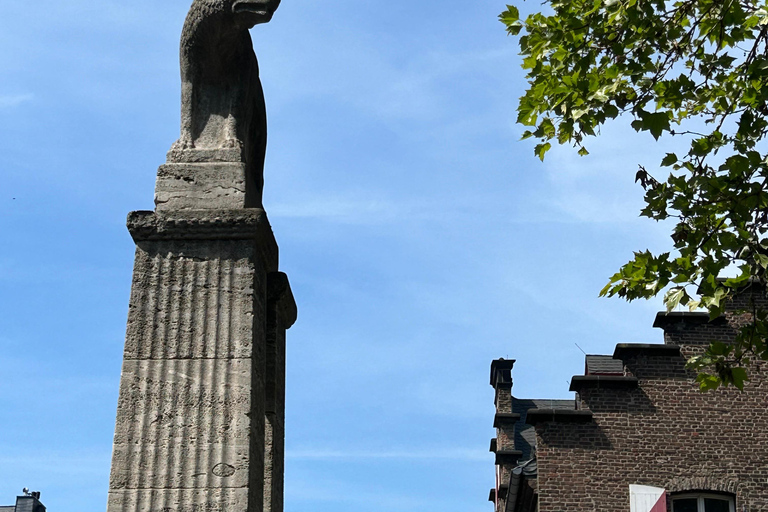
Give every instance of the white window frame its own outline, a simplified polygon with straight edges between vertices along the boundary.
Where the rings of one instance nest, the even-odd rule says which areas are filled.
[[[672,496],[672,509],[674,512],[674,501],[680,499],[688,499],[697,498],[697,504],[698,512],[704,512],[704,498],[710,498],[722,500],[727,500],[729,504],[729,508],[730,512],[735,512],[735,500],[733,496],[724,494],[704,493],[682,493],[680,494],[676,494]]]

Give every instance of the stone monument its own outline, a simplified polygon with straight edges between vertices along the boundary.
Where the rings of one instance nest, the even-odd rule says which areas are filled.
[[[248,30],[270,20],[280,0],[194,0],[187,17],[181,39],[182,106],[181,135],[157,173],[154,212],[131,212],[127,226],[137,246],[130,301],[116,424],[107,512],[282,512],[285,360],[285,332],[296,320],[296,307],[286,275],[278,271],[278,248],[261,202],[266,141],[266,115],[257,62]]]

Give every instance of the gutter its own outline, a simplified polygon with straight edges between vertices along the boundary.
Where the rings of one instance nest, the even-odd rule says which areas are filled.
[[[526,466],[535,459],[531,459],[517,466],[511,471],[510,480],[507,494],[507,498],[505,512],[514,512],[518,497],[520,493],[523,471]]]

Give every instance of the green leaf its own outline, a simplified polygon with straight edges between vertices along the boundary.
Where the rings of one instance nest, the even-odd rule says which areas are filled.
[[[662,133],[670,130],[670,120],[669,115],[665,112],[652,113],[641,110],[639,114],[640,116],[640,130],[646,131],[650,131],[653,137],[658,140]]]
[[[716,390],[720,386],[721,382],[719,378],[715,376],[706,374],[699,374],[696,379],[699,385],[701,391],[711,391]]]
[[[500,21],[507,26],[507,30],[510,35],[518,35],[520,31],[523,27],[523,25],[519,20],[519,11],[516,7],[511,5],[507,5],[507,10],[502,13],[499,17]]]
[[[548,138],[553,138],[556,134],[556,130],[554,124],[550,118],[544,118],[540,124],[539,129],[541,132],[541,136]]]
[[[715,355],[720,356],[728,355],[730,351],[730,346],[723,342],[719,341],[711,342],[708,352]]]
[[[607,118],[611,118],[611,119],[615,118],[619,115],[619,111],[617,107],[616,106],[611,104],[606,104],[608,105],[605,105],[603,110],[606,117]]]
[[[749,380],[745,368],[738,367],[731,369],[731,379],[734,386],[743,392],[745,382]]]
[[[508,25],[509,24],[515,22],[519,20],[519,10],[515,6],[506,4],[507,10],[502,13],[499,17],[502,22]]]
[[[509,33],[522,33],[518,40],[527,86],[517,108],[518,122],[529,128],[522,137],[536,139],[534,152],[541,160],[554,143],[571,146],[579,155],[587,155],[588,138],[601,136],[627,124],[639,132],[648,132],[657,140],[666,134],[671,146],[659,165],[672,171],[667,179],[656,179],[645,162],[618,160],[630,179],[634,174],[642,186],[644,201],[639,214],[655,220],[676,220],[662,226],[671,236],[673,254],[639,251],[612,276],[599,295],[633,300],[663,295],[668,311],[685,304],[692,310],[705,308],[713,320],[724,313],[737,289],[768,280],[768,81],[768,56],[764,48],[768,14],[768,0],[733,2],[706,0],[654,1],[622,0],[544,0],[544,6],[521,21],[518,9],[510,5],[500,17]],[[741,334],[701,356],[690,368],[698,374],[701,389],[714,389],[722,385],[744,386],[747,355],[768,361],[768,312],[759,306],[753,313],[765,322],[755,322],[749,336]],[[628,148],[649,142],[644,138],[621,140]],[[694,301],[684,287],[697,284],[699,299]],[[647,147],[648,156],[660,148]]]
[[[673,153],[667,153],[665,157],[662,159],[661,166],[663,167],[667,167],[672,165],[676,163],[678,160],[677,156]]]
[[[513,35],[514,36],[518,35],[523,27],[522,23],[518,21],[511,23],[507,25],[507,31],[509,35]]]
[[[546,153],[550,148],[551,150],[551,144],[549,143],[542,143],[544,144],[540,144],[535,147],[535,154],[539,157],[541,161],[543,161]]]
[[[664,298],[664,302],[666,306],[668,312],[672,311],[682,301],[686,301],[682,304],[688,303],[686,299],[687,295],[685,288],[681,287],[676,287],[678,288],[673,288],[668,291]]]

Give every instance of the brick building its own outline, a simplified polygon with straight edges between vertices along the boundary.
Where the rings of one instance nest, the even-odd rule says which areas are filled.
[[[658,313],[654,325],[664,331],[664,344],[618,344],[612,356],[586,356],[584,375],[573,376],[569,390],[576,392],[574,400],[524,400],[512,396],[512,360],[497,359],[491,365],[491,383],[495,391],[497,437],[490,444],[496,460],[496,485],[489,496],[497,512],[611,512],[668,510],[674,512],[768,512],[768,364],[753,364],[744,392],[729,388],[706,393],[699,392],[693,373],[685,369],[685,361],[713,340],[732,338],[737,317],[730,311],[725,316],[710,322],[707,313]],[[734,301],[740,306],[747,300],[766,302],[762,288]]]

